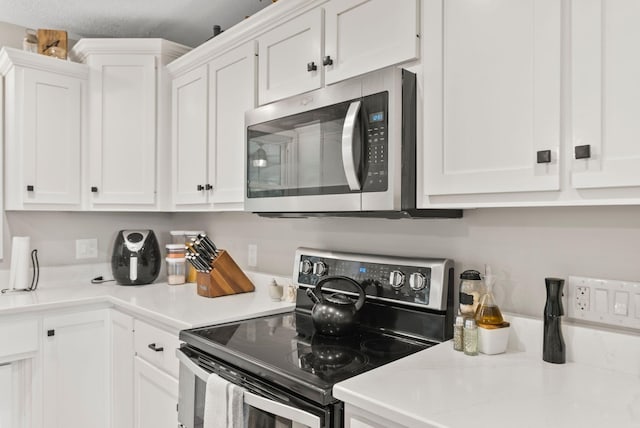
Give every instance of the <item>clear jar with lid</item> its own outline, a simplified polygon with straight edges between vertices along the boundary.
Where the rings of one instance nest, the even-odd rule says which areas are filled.
[[[462,316],[473,318],[474,316],[481,297],[485,292],[483,283],[480,272],[476,270],[465,270],[460,276],[461,281],[459,291],[459,311]]]
[[[184,256],[181,258],[176,258],[166,257],[167,277],[167,283],[170,285],[177,285],[185,283],[186,275],[186,259]]]

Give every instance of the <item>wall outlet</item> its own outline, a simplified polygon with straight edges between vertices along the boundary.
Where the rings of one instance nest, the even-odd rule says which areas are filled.
[[[640,283],[634,282],[569,276],[568,284],[569,302],[567,316],[574,319],[627,328],[640,329]]]
[[[580,312],[586,311],[590,311],[590,288],[586,286],[576,286],[576,295],[573,301],[575,305],[575,309]]]
[[[76,239],[76,259],[89,259],[98,257],[98,243],[97,238],[92,238],[88,239]]]
[[[248,266],[251,267],[257,267],[257,245],[255,244],[249,244],[248,247]]]

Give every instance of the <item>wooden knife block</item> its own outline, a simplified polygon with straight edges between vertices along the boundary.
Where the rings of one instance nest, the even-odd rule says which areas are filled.
[[[211,263],[212,270],[208,273],[204,272],[197,272],[197,294],[206,297],[217,297],[254,291],[255,287],[252,283],[232,258],[225,250],[221,250],[219,254]]]

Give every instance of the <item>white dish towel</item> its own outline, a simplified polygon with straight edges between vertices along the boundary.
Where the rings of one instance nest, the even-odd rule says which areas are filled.
[[[244,427],[244,392],[242,388],[225,380],[214,373],[208,376],[206,387],[203,428],[237,428]]]

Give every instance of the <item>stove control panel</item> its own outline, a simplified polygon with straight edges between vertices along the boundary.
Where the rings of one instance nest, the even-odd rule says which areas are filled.
[[[329,276],[344,276],[352,278],[361,284],[369,298],[390,301],[401,302],[415,306],[426,307],[437,310],[446,310],[448,284],[453,280],[452,276],[453,262],[447,259],[424,259],[334,252],[304,248],[299,248],[296,252],[296,260],[294,266],[294,280],[299,287],[313,287],[323,278]],[[322,289],[352,293],[352,285],[338,281],[326,283]]]

